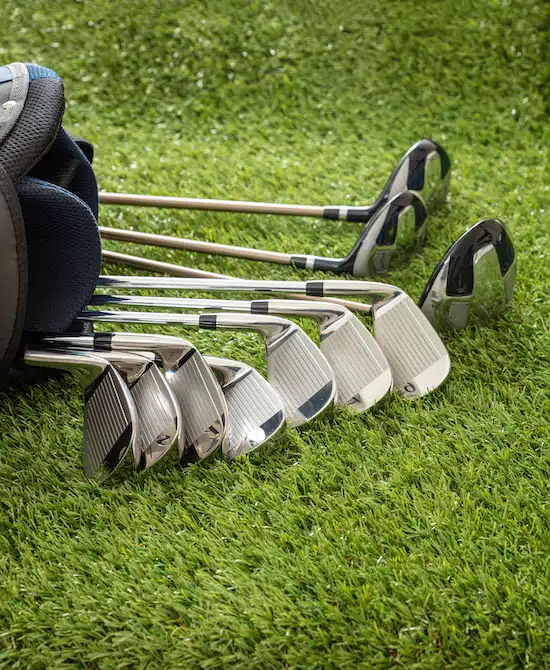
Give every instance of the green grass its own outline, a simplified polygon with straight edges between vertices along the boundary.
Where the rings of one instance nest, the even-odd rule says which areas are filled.
[[[230,466],[220,460],[184,471],[167,465],[102,486],[83,480],[80,464],[82,407],[79,389],[64,380],[0,395],[0,668],[168,668],[542,667],[550,663],[550,348],[548,302],[550,230],[549,11],[543,0],[469,0],[302,2],[183,2],[4,0],[1,61],[34,61],[55,68],[66,81],[68,129],[95,141],[97,174],[103,189],[326,204],[369,202],[402,154],[415,140],[430,135],[444,144],[454,160],[450,206],[431,223],[427,245],[408,267],[388,278],[418,298],[432,267],[455,238],[478,219],[495,215],[507,221],[518,251],[519,270],[516,300],[508,315],[490,327],[464,332],[447,339],[454,369],[442,389],[412,404],[393,396],[374,411],[358,417],[336,407],[315,423],[277,438],[271,451]],[[346,253],[358,234],[353,223],[102,207],[101,222],[277,250]],[[289,278],[287,268],[137,247],[148,256],[240,276]],[[253,335],[188,333],[204,351],[241,358],[262,367],[261,345]]]

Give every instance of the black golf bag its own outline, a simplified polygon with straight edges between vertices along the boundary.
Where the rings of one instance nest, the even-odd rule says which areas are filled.
[[[79,312],[88,304],[97,283],[101,264],[101,243],[97,224],[98,204],[98,189],[90,161],[74,139],[62,127],[64,108],[63,82],[54,71],[40,66],[15,63],[0,68],[0,384],[6,380],[23,342],[30,340],[38,332],[65,333]]]

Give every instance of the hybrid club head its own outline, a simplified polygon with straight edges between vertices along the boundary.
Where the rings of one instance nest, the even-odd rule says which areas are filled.
[[[232,360],[206,356],[205,360],[219,378],[224,395],[227,402],[229,419],[227,432],[223,447],[223,454],[226,459],[231,460],[255,451],[277,433],[285,423],[285,414],[283,402],[271,386],[257,370],[244,363]]]
[[[408,190],[418,193],[422,198],[428,210],[432,215],[446,200],[450,184],[451,170],[450,158],[441,145],[429,139],[423,139],[414,144],[406,153],[386,183],[378,202],[388,200],[403,191]]]
[[[194,328],[252,330],[262,334],[266,348],[268,380],[283,401],[291,426],[295,427],[313,419],[333,401],[336,391],[336,385],[332,369],[321,352],[300,328],[294,323],[274,316],[234,314],[204,314],[200,315],[142,312],[114,311],[88,311],[80,314],[77,320],[84,321],[148,324],[179,325]]]
[[[462,235],[448,250],[435,269],[427,283],[419,303],[423,312],[432,324],[439,331],[464,328],[473,322],[484,322],[503,312],[512,299],[514,290],[516,274],[516,259],[514,247],[502,221],[495,219],[487,219],[479,222]]]
[[[334,372],[337,388],[337,403],[361,412],[371,407],[392,389],[393,384],[390,366],[375,339],[361,321],[344,306],[323,302],[302,302],[294,300],[258,300],[252,301],[197,299],[157,296],[119,296],[96,294],[89,303],[95,306],[102,305],[143,306],[157,308],[170,308],[186,310],[218,310],[268,315],[273,314],[314,319],[319,324],[320,348]]]
[[[329,271],[337,273],[343,273],[362,278],[384,273],[401,265],[422,245],[426,234],[427,209],[421,197],[412,191],[404,191],[382,201],[369,213],[367,222],[355,245],[346,257],[338,259],[307,255],[293,255],[290,260],[295,267],[308,269]],[[346,219],[353,220],[351,214],[347,213]]]
[[[103,480],[113,473],[129,451],[134,452],[138,441],[138,422],[137,411],[131,394],[123,379],[111,363],[92,353],[75,351],[29,350],[24,353],[23,362],[30,366],[47,367],[68,371],[76,377],[84,391],[84,435],[83,464],[86,477],[91,477]]]
[[[214,375],[201,354],[191,342],[182,338],[159,334],[120,332],[115,333],[96,333],[92,336],[83,336],[77,337],[63,336],[57,337],[56,341],[63,341],[66,346],[85,347],[99,352],[128,351],[153,352],[157,358],[156,362],[163,368],[166,380],[177,400],[181,413],[184,428],[183,433],[184,441],[178,444],[181,462],[185,464],[199,462],[215,454],[221,444],[226,431],[227,415],[227,407],[224,396]]]

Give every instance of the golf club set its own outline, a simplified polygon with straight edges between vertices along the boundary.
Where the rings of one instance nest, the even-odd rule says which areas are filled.
[[[131,454],[136,470],[148,469],[173,449],[182,464],[197,463],[219,452],[230,461],[264,446],[286,424],[292,429],[311,421],[333,402],[359,413],[370,409],[395,388],[406,400],[419,397],[439,387],[450,373],[450,359],[439,333],[493,318],[511,301],[515,282],[515,251],[503,223],[495,218],[480,221],[453,243],[428,280],[418,306],[401,288],[369,279],[402,264],[424,241],[429,216],[446,201],[452,165],[444,149],[430,140],[418,141],[402,158],[377,199],[368,207],[313,206],[100,193],[92,167],[93,145],[73,137],[63,128],[64,86],[58,74],[43,66],[14,63],[0,68],[0,368],[0,383],[32,382],[60,371],[72,373],[84,391],[84,473],[89,477],[105,479]],[[344,259],[250,249],[98,226],[99,203],[302,216],[356,222],[362,227],[357,243]],[[245,280],[101,249],[101,238],[232,256],[352,275],[356,279],[295,281]],[[203,354],[187,337],[192,330],[228,329],[255,332],[265,340],[266,377],[246,363]],[[101,262],[140,268],[169,276],[101,276]],[[251,300],[192,298],[193,291],[264,294]],[[288,317],[315,321],[320,345],[315,344],[299,325]],[[140,332],[103,332],[100,324],[138,325]],[[154,326],[182,327],[185,338],[148,331]],[[373,336],[358,314],[372,318]],[[163,295],[144,294],[152,288]]]

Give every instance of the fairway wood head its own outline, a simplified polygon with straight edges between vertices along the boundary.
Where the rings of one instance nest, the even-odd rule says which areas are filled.
[[[441,146],[432,140],[423,139],[413,145],[403,157],[386,184],[382,193],[381,199],[390,199],[402,191],[409,190],[420,194],[428,210],[432,214],[445,202],[448,193],[451,173],[451,165],[449,156]]]
[[[410,191],[405,191],[394,196],[387,202],[381,204],[365,227],[357,243],[341,265],[340,271],[347,272],[356,277],[366,277],[384,273],[402,264],[423,242],[426,231],[427,210],[422,200],[417,194]]]
[[[283,401],[286,414],[293,428],[311,420],[319,414],[334,400],[336,393],[336,383],[332,369],[321,351],[303,331],[295,324],[291,324],[276,335],[266,337],[267,367],[269,382]]]
[[[374,333],[376,338],[390,365],[395,385],[401,395],[407,398],[419,397],[435,389],[445,380],[450,370],[450,360],[447,350],[435,330],[417,306],[407,294],[399,293],[389,299],[373,304]]]
[[[361,413],[371,407],[392,390],[393,380],[389,363],[377,342],[365,325],[351,312],[344,310],[345,316],[320,327],[320,348],[334,371],[337,387],[337,403]]]
[[[54,368],[68,371],[75,375],[84,390],[84,433],[83,464],[86,477],[103,480],[115,470],[130,450],[134,452],[138,438],[138,421],[136,408],[129,390],[121,376],[108,361],[90,352],[49,350],[27,350],[24,355],[24,363],[28,365]]]
[[[252,367],[240,362],[222,358],[206,357],[205,360],[219,377],[227,404],[229,421],[226,437],[223,447],[223,455],[228,461],[255,451],[277,433],[285,423],[284,405],[278,395],[267,381]]]
[[[496,219],[488,219],[479,222],[462,235],[448,250],[443,258],[438,264],[427,283],[419,303],[422,310],[434,327],[441,331],[454,328],[461,329],[472,323],[487,321],[503,312],[512,299],[516,274],[516,260],[514,247],[503,223]]]

